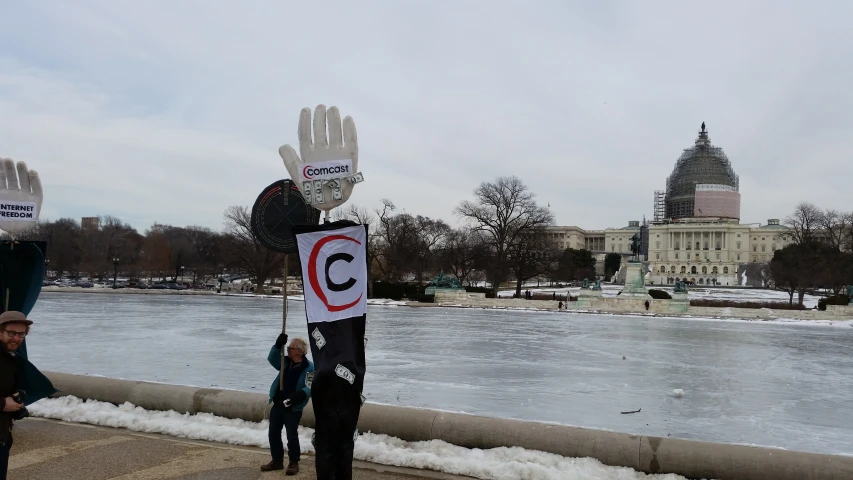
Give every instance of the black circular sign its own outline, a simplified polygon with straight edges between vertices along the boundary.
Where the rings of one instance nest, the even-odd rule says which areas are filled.
[[[251,217],[251,225],[253,233],[264,246],[278,252],[285,253],[295,253],[297,249],[295,237],[291,227],[298,225],[315,225],[319,223],[320,211],[306,203],[298,187],[289,178],[275,182],[264,189],[258,197],[253,207]]]

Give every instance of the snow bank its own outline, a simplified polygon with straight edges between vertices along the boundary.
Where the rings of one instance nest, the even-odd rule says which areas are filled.
[[[618,480],[643,479],[676,480],[685,478],[677,475],[648,475],[629,468],[606,466],[593,458],[572,458],[515,447],[503,447],[486,450],[462,448],[442,441],[409,442],[385,435],[364,433],[359,436],[354,453],[356,459],[387,465],[426,469],[483,479],[512,480],[522,479],[527,480]],[[151,411],[126,403],[119,406],[94,400],[84,401],[72,396],[41,400],[28,407],[33,416],[126,429],[140,432],[164,434],[182,438],[269,448],[267,436],[268,421],[257,423],[224,418],[204,413],[194,415],[178,413],[174,411]],[[302,451],[310,453],[314,451],[310,441],[314,430],[300,426],[299,435]]]
[[[744,288],[722,288],[710,286],[691,286],[689,290],[689,299],[725,300],[735,302],[788,302],[789,298],[787,293],[783,291],[762,289]],[[532,288],[523,288],[537,294],[551,294],[564,295],[568,292],[572,296],[578,296],[580,292],[580,287],[561,287],[557,288],[537,287],[533,284]],[[601,284],[603,297],[615,297],[624,287],[623,285]],[[820,297],[806,294],[804,298],[804,305],[809,309],[816,306]],[[515,292],[515,289],[498,291],[498,296],[502,298],[511,298]],[[660,289],[672,293],[673,286],[645,285],[650,289]]]
[[[252,293],[228,292],[230,293],[222,293],[218,295],[225,296],[255,298],[276,299],[281,300],[281,295],[256,294]],[[377,298],[379,299],[367,299],[367,304],[377,306],[407,306],[408,302],[388,299]],[[288,294],[288,300],[292,301],[304,302],[304,295],[294,294]]]

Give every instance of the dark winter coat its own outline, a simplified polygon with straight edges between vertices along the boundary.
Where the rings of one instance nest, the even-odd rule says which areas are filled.
[[[292,393],[298,390],[302,390],[306,395],[305,400],[290,407],[293,412],[298,412],[302,411],[311,395],[311,382],[310,378],[313,378],[314,370],[314,364],[305,357],[302,363],[307,363],[298,378],[292,391],[285,391],[283,395],[288,396]],[[279,371],[281,367],[281,360],[282,350],[273,345],[268,355],[268,362]],[[271,403],[275,394],[279,388],[281,371],[270,386],[269,397]],[[285,359],[285,379],[287,379],[287,369],[293,364],[289,357]]]
[[[13,356],[6,352],[4,347],[0,346],[0,444],[4,444],[11,438],[12,422],[13,412],[1,412],[5,405],[5,398],[13,395],[18,391],[19,385],[19,367],[18,363]]]

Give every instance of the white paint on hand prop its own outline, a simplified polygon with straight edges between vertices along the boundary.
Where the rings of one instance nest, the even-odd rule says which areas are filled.
[[[328,231],[321,231],[296,235],[305,287],[305,303],[308,323],[329,322],[360,316],[366,314],[367,298],[367,266],[366,255],[367,235],[363,225]],[[317,342],[317,337],[312,332],[312,336]]]

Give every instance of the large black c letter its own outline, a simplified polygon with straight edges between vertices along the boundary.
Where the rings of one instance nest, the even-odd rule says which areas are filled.
[[[350,263],[355,259],[352,255],[345,253],[338,253],[328,256],[325,263],[325,278],[327,287],[330,291],[339,292],[347,290],[355,285],[356,281],[353,277],[341,284],[334,283],[331,279],[329,273],[330,268],[335,261],[342,260]]]

